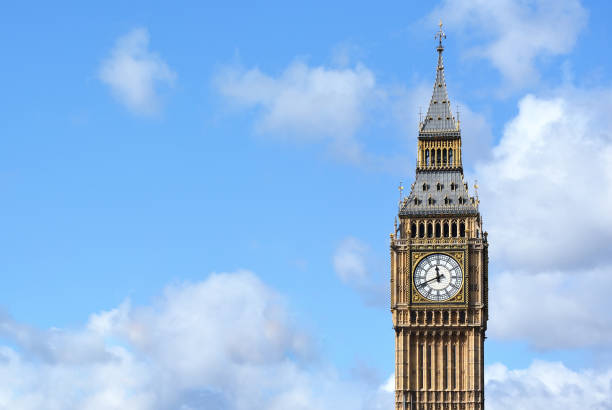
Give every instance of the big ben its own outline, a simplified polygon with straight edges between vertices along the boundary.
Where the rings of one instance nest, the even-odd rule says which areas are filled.
[[[461,149],[461,131],[459,121],[453,116],[445,82],[443,55],[445,34],[440,23],[440,29],[436,36],[438,57],[434,87],[427,114],[419,123],[416,175],[408,196],[400,198],[398,214],[399,220],[391,237],[391,308],[395,337],[395,410],[435,409],[462,410],[484,409],[484,344],[488,315],[488,247],[487,234],[483,231],[478,198],[471,197],[463,173]]]

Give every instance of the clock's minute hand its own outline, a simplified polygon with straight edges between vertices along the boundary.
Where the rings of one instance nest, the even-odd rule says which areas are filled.
[[[435,277],[428,280],[417,285],[417,287],[420,287],[432,281],[437,280],[444,278],[444,274],[440,274]]]

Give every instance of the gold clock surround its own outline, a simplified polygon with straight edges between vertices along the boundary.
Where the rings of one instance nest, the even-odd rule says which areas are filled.
[[[467,306],[469,296],[469,292],[465,292],[466,283],[469,281],[469,276],[465,264],[466,249],[461,251],[445,249],[435,249],[430,251],[412,253],[411,268],[408,278],[411,284],[407,297],[415,306],[440,307],[457,307],[462,305]],[[418,292],[414,283],[414,272],[419,262],[424,258],[433,254],[443,254],[451,257],[455,259],[461,268],[463,276],[461,287],[457,294],[447,300],[440,302],[429,300],[425,298]]]

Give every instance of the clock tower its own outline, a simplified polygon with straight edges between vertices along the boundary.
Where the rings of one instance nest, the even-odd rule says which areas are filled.
[[[488,250],[487,233],[483,232],[478,197],[470,197],[463,173],[461,149],[461,133],[459,121],[452,114],[444,76],[443,41],[446,37],[440,23],[436,77],[427,114],[419,123],[416,176],[408,196],[400,198],[398,214],[399,222],[390,238],[391,262],[391,308],[395,337],[395,410],[475,410],[484,408],[484,344],[488,315]]]

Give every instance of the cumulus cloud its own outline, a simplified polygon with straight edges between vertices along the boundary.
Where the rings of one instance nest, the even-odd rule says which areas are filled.
[[[437,20],[441,17],[450,28],[464,29],[465,34],[477,37],[476,42],[480,44],[471,48],[468,54],[487,59],[506,79],[511,87],[518,87],[537,82],[539,77],[536,62],[543,57],[563,55],[571,51],[581,30],[586,25],[587,13],[579,0],[532,0],[528,1],[506,0],[491,1],[483,0],[444,0],[441,6],[431,13],[431,17]]]
[[[161,103],[159,94],[162,87],[173,85],[176,75],[158,54],[149,50],[149,35],[147,30],[143,28],[138,28],[119,38],[116,43],[108,58],[103,61],[99,71],[99,77],[102,82],[108,85],[116,98],[133,112],[141,114],[153,114],[160,109]]]
[[[373,274],[373,267],[371,251],[369,246],[356,238],[351,237],[347,237],[339,244],[334,253],[333,258],[333,264],[335,272],[342,282],[354,289],[359,293],[367,305],[382,306],[387,302],[387,284],[376,280]],[[388,278],[385,274],[384,278]]]
[[[607,266],[586,271],[529,273],[523,272],[505,272],[494,276],[490,283],[490,302],[491,320],[489,324],[489,335],[498,339],[527,341],[535,349],[598,348],[606,347],[612,345],[612,312],[610,302],[609,291],[612,287],[612,267]]]
[[[544,409],[556,410],[567,409],[611,409],[610,400],[612,396],[612,370],[597,371],[591,369],[576,371],[567,368],[562,363],[554,362],[535,361],[528,368],[512,370],[499,363],[488,366],[485,371],[485,398],[488,409],[515,409],[519,410]]]
[[[266,286],[251,272],[240,272],[229,274],[213,274],[202,282],[169,285],[154,305],[135,307],[126,302],[114,309],[91,315],[87,324],[81,329],[39,331],[5,317],[0,320],[0,336],[11,343],[0,343],[0,407],[18,410],[29,409],[189,409],[209,408],[235,410],[258,408],[269,410],[339,408],[347,407],[375,410],[389,405],[393,397],[372,386],[341,379],[332,367],[313,359],[313,348],[306,334],[295,326],[281,296]]]
[[[607,256],[612,235],[612,162],[612,118],[608,115],[612,107],[612,90],[580,91],[571,89],[560,91],[557,95],[545,98],[528,95],[519,102],[519,114],[506,125],[501,141],[494,150],[491,160],[476,167],[481,183],[481,198],[486,227],[494,240],[491,251],[494,259],[512,268],[539,270],[589,268],[600,263],[602,256]]]
[[[609,115],[612,105],[612,89],[580,90],[569,86],[545,96],[527,95],[519,101],[517,116],[506,124],[502,137],[489,159],[478,164],[476,170],[480,183],[481,208],[491,243],[490,252],[493,265],[491,280],[491,336],[504,339],[525,340],[533,346],[542,349],[605,346],[612,342],[612,310],[606,290],[611,288],[612,267],[609,261],[609,244],[612,239],[612,140],[612,119]],[[561,321],[572,326],[557,326]]]
[[[375,92],[375,75],[365,66],[358,64],[351,68],[333,68],[321,66],[311,67],[300,61],[296,61],[288,66],[279,76],[273,76],[263,73],[257,68],[246,70],[236,67],[227,67],[218,74],[214,82],[220,93],[230,101],[239,106],[249,107],[258,109],[257,131],[271,133],[293,139],[326,141],[334,151],[351,160],[359,161],[361,153],[361,146],[353,137],[357,130],[363,123],[366,112]]]

